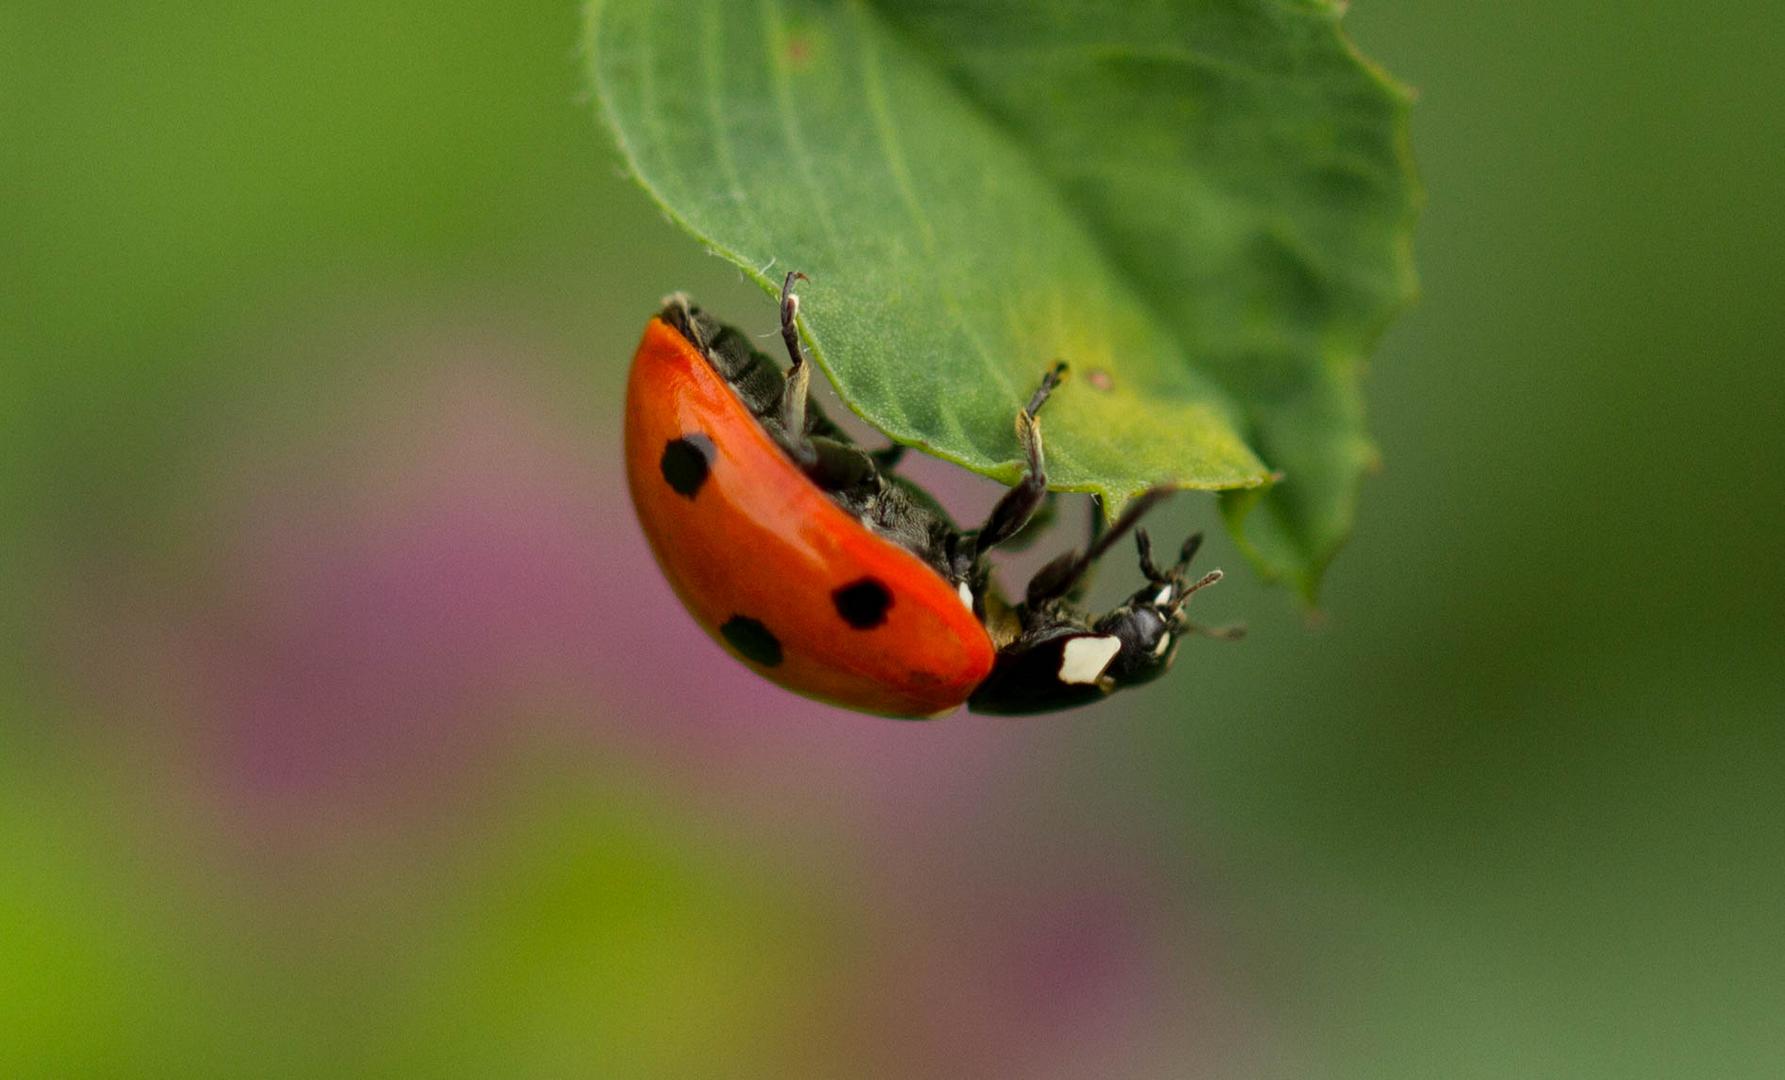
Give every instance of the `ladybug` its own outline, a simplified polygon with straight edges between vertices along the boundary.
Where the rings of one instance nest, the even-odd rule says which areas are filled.
[[[1015,420],[1027,470],[976,529],[961,530],[929,495],[895,471],[902,446],[872,452],[857,445],[808,398],[810,374],[796,331],[798,273],[789,273],[781,293],[780,330],[792,363],[785,375],[738,330],[719,322],[678,294],[648,323],[631,367],[625,415],[626,467],[634,508],[660,566],[692,616],[734,656],[786,689],[859,711],[897,717],[934,718],[964,705],[981,714],[1032,714],[1080,706],[1158,677],[1170,667],[1185,633],[1235,634],[1192,627],[1183,610],[1191,595],[1222,577],[1217,569],[1191,582],[1186,573],[1201,536],[1191,536],[1167,569],[1156,565],[1139,518],[1169,492],[1161,487],[1139,496],[1081,552],[1071,550],[1043,566],[1013,605],[992,584],[987,553],[1016,539],[1048,499],[1039,413],[1066,373],[1063,362],[1049,370]],[[1076,601],[1096,560],[1133,530],[1146,584],[1113,610],[1093,618]]]

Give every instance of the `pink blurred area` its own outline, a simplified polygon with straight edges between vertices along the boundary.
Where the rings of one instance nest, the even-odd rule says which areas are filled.
[[[856,1069],[871,1061],[886,1075],[1198,1075],[1256,1045],[1256,1023],[1222,953],[1224,915],[1180,845],[1135,828],[1135,792],[1099,793],[1078,759],[1092,715],[1041,725],[967,717],[923,725],[860,717],[786,694],[732,661],[694,626],[654,567],[626,498],[614,411],[590,388],[574,355],[548,338],[460,316],[451,331],[386,327],[287,347],[316,376],[277,394],[235,400],[195,445],[195,471],[164,563],[144,551],[93,569],[71,592],[55,631],[59,661],[115,726],[102,733],[152,765],[139,778],[152,813],[182,822],[249,928],[270,909],[285,932],[314,933],[314,911],[363,911],[391,887],[442,904],[447,872],[535,778],[611,791],[635,813],[665,817],[677,859],[711,849],[817,904],[819,926],[782,926],[783,910],[739,932],[804,935],[833,943],[811,962],[820,1039]],[[1042,792],[1091,791],[1037,812]]]

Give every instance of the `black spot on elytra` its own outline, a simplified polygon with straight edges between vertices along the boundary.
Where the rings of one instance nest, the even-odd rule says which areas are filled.
[[[708,477],[710,464],[714,456],[714,445],[706,435],[695,433],[669,441],[666,445],[661,458],[660,467],[665,480],[676,492],[690,499],[694,498]]]
[[[761,621],[736,614],[721,627],[721,634],[729,644],[747,659],[765,667],[776,667],[782,662],[783,655],[780,643]]]
[[[833,599],[839,615],[851,626],[860,630],[871,629],[885,623],[887,611],[893,603],[892,595],[884,584],[873,578],[867,577],[833,591]]]

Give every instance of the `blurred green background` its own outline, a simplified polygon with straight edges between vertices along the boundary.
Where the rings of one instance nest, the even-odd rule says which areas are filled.
[[[1203,616],[1250,623],[1244,644],[1187,649],[1173,678],[1089,712],[1016,723],[963,716],[929,727],[869,721],[781,695],[724,658],[672,603],[633,525],[615,460],[624,364],[659,295],[678,288],[763,333],[773,306],[663,222],[620,176],[582,91],[574,4],[136,5],[15,0],[0,11],[0,1076],[1759,1077],[1785,1074],[1785,559],[1785,322],[1777,11],[1659,4],[1359,2],[1347,24],[1364,49],[1422,92],[1414,138],[1430,200],[1418,240],[1425,299],[1389,333],[1370,376],[1372,419],[1385,455],[1316,625],[1241,573],[1204,599]],[[992,489],[933,467],[954,506],[985,506]],[[1167,532],[1214,519],[1207,499],[1181,498]]]

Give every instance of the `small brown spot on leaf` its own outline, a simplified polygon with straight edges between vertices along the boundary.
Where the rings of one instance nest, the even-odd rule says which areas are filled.
[[[1114,377],[1106,370],[1101,368],[1091,368],[1085,376],[1086,381],[1092,388],[1102,392],[1108,392],[1114,388]]]

